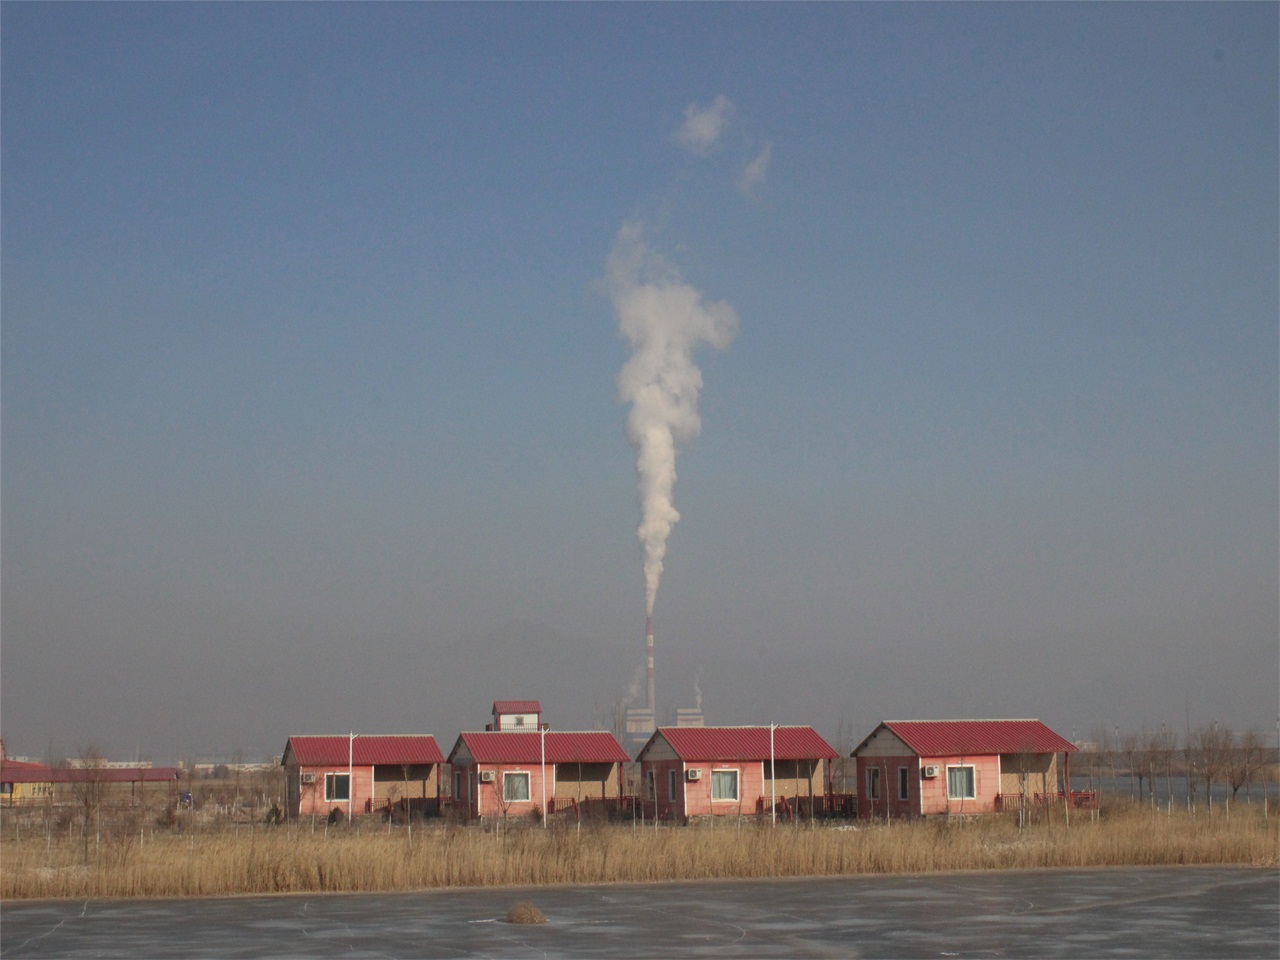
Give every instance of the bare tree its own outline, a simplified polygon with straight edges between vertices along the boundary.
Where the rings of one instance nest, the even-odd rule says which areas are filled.
[[[1162,723],[1161,728],[1154,741],[1153,756],[1158,755],[1160,764],[1165,774],[1167,799],[1171,806],[1173,794],[1173,763],[1177,748],[1177,741],[1176,734]],[[1153,787],[1155,773],[1153,767]]]
[[[1240,789],[1251,783],[1263,762],[1263,745],[1261,736],[1253,729],[1244,733],[1237,742],[1233,740],[1227,752],[1225,760],[1227,781],[1232,789],[1232,800],[1235,800]]]
[[[612,733],[619,743],[626,744],[628,735],[627,724],[627,701],[621,696],[617,696],[603,713],[601,720],[602,728]]]
[[[1142,735],[1141,763],[1146,775],[1149,800],[1154,808],[1156,801],[1156,782],[1160,766],[1162,743],[1161,732],[1147,732],[1144,727]]]
[[[1100,776],[1101,770],[1100,764],[1101,762],[1098,742],[1094,739],[1087,742],[1081,751],[1081,762],[1083,762],[1088,781],[1088,789],[1092,792],[1098,789],[1097,781]]]
[[[1143,751],[1144,745],[1142,739],[1134,733],[1126,733],[1120,742],[1119,747],[1123,754],[1126,762],[1131,780],[1135,777],[1137,782],[1138,800],[1142,800],[1144,796],[1143,786],[1146,774],[1144,763]]]
[[[1100,783],[1109,780],[1109,788],[1112,793],[1117,792],[1117,787],[1115,763],[1116,749],[1111,732],[1104,723],[1093,730],[1092,736],[1098,756],[1098,773]],[[1109,778],[1103,776],[1109,769]]]
[[[1206,791],[1206,803],[1212,811],[1212,785],[1220,780],[1223,774],[1225,753],[1222,735],[1230,736],[1229,730],[1219,731],[1216,721],[1212,725],[1199,728],[1194,737],[1192,750],[1198,776],[1203,781]]]
[[[847,718],[843,718],[839,721],[836,737],[836,748],[837,756],[832,766],[832,782],[839,785],[838,793],[847,793],[849,780],[856,780],[856,766],[851,754],[857,745],[851,721]]]
[[[1023,745],[1016,755],[1016,763],[1019,787],[1018,806],[1018,818],[1019,832],[1023,831],[1026,825],[1029,784],[1029,768],[1031,764],[1031,757],[1028,746]]]
[[[100,827],[101,809],[105,795],[107,784],[105,777],[106,761],[98,747],[90,742],[79,751],[75,765],[67,771],[72,795],[81,819],[83,850],[83,859],[87,864],[89,857],[89,838],[92,826]]]

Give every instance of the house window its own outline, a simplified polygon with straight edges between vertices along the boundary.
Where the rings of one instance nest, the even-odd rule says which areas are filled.
[[[523,727],[525,724],[525,717],[522,715],[517,715],[515,718],[515,727]]]
[[[976,779],[974,766],[948,766],[947,771],[948,799],[974,799],[976,795]]]
[[[460,800],[462,796],[462,771],[455,771],[453,777],[453,799]]]
[[[881,795],[881,770],[877,767],[869,767],[866,772],[867,782],[867,796],[869,800],[878,801]]]
[[[909,768],[905,767],[898,767],[898,799],[904,801],[909,799]]]
[[[325,801],[350,801],[350,775],[346,773],[327,773],[325,777]]]
[[[530,797],[530,775],[526,772],[519,773],[503,773],[503,800],[509,802],[529,801]]]
[[[668,769],[668,792],[670,801],[675,801],[677,797],[677,771],[674,769]]]
[[[739,797],[738,792],[738,770],[713,770],[711,774],[711,800],[737,801]]]
[[[655,774],[653,770],[648,770],[646,776],[646,789],[647,799],[651,801],[656,801],[656,793]]]

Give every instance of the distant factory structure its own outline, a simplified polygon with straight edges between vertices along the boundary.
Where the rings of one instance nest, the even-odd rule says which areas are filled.
[[[646,618],[645,637],[646,697],[645,706],[627,708],[625,716],[625,732],[628,745],[638,747],[646,744],[659,728],[655,686],[654,631],[652,615]],[[675,712],[675,727],[705,727],[705,719],[702,712],[701,693],[697,691],[695,708],[677,708]]]

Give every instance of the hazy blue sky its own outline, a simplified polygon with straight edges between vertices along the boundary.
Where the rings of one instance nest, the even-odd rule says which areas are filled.
[[[833,740],[842,721],[862,737],[881,719],[1039,716],[1063,734],[1220,721],[1274,733],[1280,683],[1277,361],[1278,7],[1274,4],[439,5],[435,4],[4,4],[2,12],[3,398],[2,732],[14,753],[64,755],[92,741],[116,756],[266,756],[297,733],[429,732],[446,744],[482,724],[494,698],[539,698],[558,729],[598,727],[642,663],[645,604],[636,467],[617,379],[633,349],[619,331],[616,259],[636,237],[676,289],[737,323],[726,349],[699,348],[701,434],[679,446],[672,529],[655,606],[659,708],[692,707],[697,684],[709,723],[810,723]]]

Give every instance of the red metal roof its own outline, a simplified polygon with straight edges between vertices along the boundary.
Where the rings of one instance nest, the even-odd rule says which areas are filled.
[[[137,767],[51,768],[41,764],[5,760],[0,762],[0,783],[71,783],[92,781],[106,783],[164,782],[178,779],[178,770],[172,767]]]
[[[470,732],[462,733],[450,754],[450,763],[463,745],[476,763],[526,763],[537,764],[544,755],[547,763],[623,763],[629,761],[629,757],[612,734],[607,732],[545,732],[545,754],[542,734],[536,731],[504,731],[500,732]]]
[[[771,757],[784,760],[835,758],[838,754],[815,730],[805,726],[781,726],[774,728],[772,754],[770,747],[770,727],[661,727],[650,741],[661,735],[684,762],[708,762],[721,760],[750,761],[767,760]],[[647,743],[640,756],[649,748]]]
[[[363,766],[408,764],[419,765],[444,763],[444,758],[434,738],[429,735],[356,735],[352,741],[347,734],[334,736],[290,736],[285,749],[283,763],[288,763],[290,752],[300,766],[330,766],[347,764],[350,750],[351,763]]]
[[[536,700],[502,700],[493,702],[493,714],[542,714],[540,702]]]
[[[1038,720],[947,720],[943,721],[886,721],[880,725],[898,737],[917,755],[935,757],[1030,753],[1073,753],[1078,749]]]

